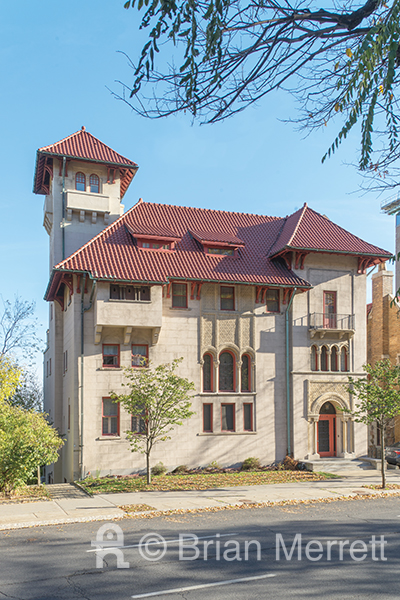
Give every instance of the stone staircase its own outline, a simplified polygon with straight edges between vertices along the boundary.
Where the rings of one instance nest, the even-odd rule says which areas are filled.
[[[348,472],[351,473],[361,473],[367,470],[375,470],[377,467],[371,464],[366,457],[362,457],[355,459],[333,458],[325,458],[314,460],[308,460],[302,461],[308,471],[315,471],[333,473],[339,473],[344,474]]]

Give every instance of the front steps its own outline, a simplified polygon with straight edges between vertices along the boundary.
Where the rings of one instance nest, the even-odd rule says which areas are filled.
[[[308,460],[302,461],[308,471],[315,471],[331,473],[361,472],[368,470],[375,470],[376,468],[364,458],[351,459],[337,458],[324,458],[313,460]]]

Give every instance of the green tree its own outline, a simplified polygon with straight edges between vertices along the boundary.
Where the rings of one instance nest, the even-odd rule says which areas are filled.
[[[178,376],[175,372],[183,358],[172,360],[172,363],[160,365],[154,368],[126,369],[125,375],[128,382],[123,385],[129,388],[128,394],[117,394],[111,391],[110,396],[114,402],[119,402],[129,414],[133,416],[137,424],[134,431],[126,431],[127,436],[130,442],[132,452],[139,452],[146,455],[147,483],[151,484],[151,475],[150,460],[151,452],[155,444],[170,439],[169,433],[177,426],[182,425],[184,420],[188,419],[195,413],[191,409],[189,392],[195,389],[194,384],[187,379]]]
[[[369,364],[362,366],[367,375],[366,378],[355,379],[349,377],[350,386],[348,390],[356,399],[355,405],[352,411],[348,410],[353,416],[355,421],[369,425],[376,424],[380,432],[381,448],[381,462],[382,488],[386,488],[385,465],[385,437],[386,427],[392,419],[400,414],[400,366],[397,365],[393,366],[387,358],[378,362],[373,366]]]
[[[8,398],[13,396],[20,382],[21,371],[9,358],[0,356],[0,406],[2,405],[1,403]]]
[[[311,0],[304,0],[294,3],[282,0],[127,0],[124,8],[135,8],[142,13],[140,29],[149,29],[148,39],[136,61],[129,61],[133,71],[133,84],[122,83],[122,92],[115,95],[126,102],[138,113],[148,117],[157,118],[184,111],[207,122],[215,122],[229,117],[278,89],[288,90],[298,99],[300,106],[299,124],[307,128],[324,127],[332,118],[339,118],[343,125],[324,158],[334,152],[357,122],[361,122],[361,152],[359,167],[373,176],[385,176],[384,185],[400,185],[395,161],[399,155],[397,86],[399,82],[399,20],[400,0],[368,0],[361,6],[353,0],[328,0],[325,9],[321,9]],[[381,135],[379,150],[374,155],[372,145],[374,135]]]

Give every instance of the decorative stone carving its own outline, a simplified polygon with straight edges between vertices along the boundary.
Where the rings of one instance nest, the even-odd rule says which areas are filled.
[[[214,333],[214,319],[212,315],[207,316],[202,316],[202,347],[211,346],[215,346]]]
[[[236,318],[225,318],[223,319],[218,319],[219,335],[219,344],[221,345],[229,343],[234,344],[236,343],[236,325],[237,321]]]

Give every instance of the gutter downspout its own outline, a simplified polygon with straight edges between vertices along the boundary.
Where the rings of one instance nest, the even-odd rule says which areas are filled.
[[[287,429],[287,455],[290,456],[292,455],[291,439],[292,431],[290,404],[291,397],[290,390],[290,364],[289,341],[289,313],[291,309],[293,300],[298,287],[295,287],[292,294],[287,307],[285,314],[285,331],[286,353],[286,407]]]
[[[66,158],[64,155],[63,159],[62,170],[62,260],[66,259],[65,258],[65,176],[66,162]]]
[[[80,366],[81,370],[80,385],[80,479],[83,480],[84,476],[83,448],[84,448],[83,441],[84,411],[84,313],[91,309],[93,302],[93,297],[97,284],[97,280],[94,279],[88,306],[84,308],[84,297],[86,281],[86,274],[84,274],[82,283],[81,294],[81,349]]]

